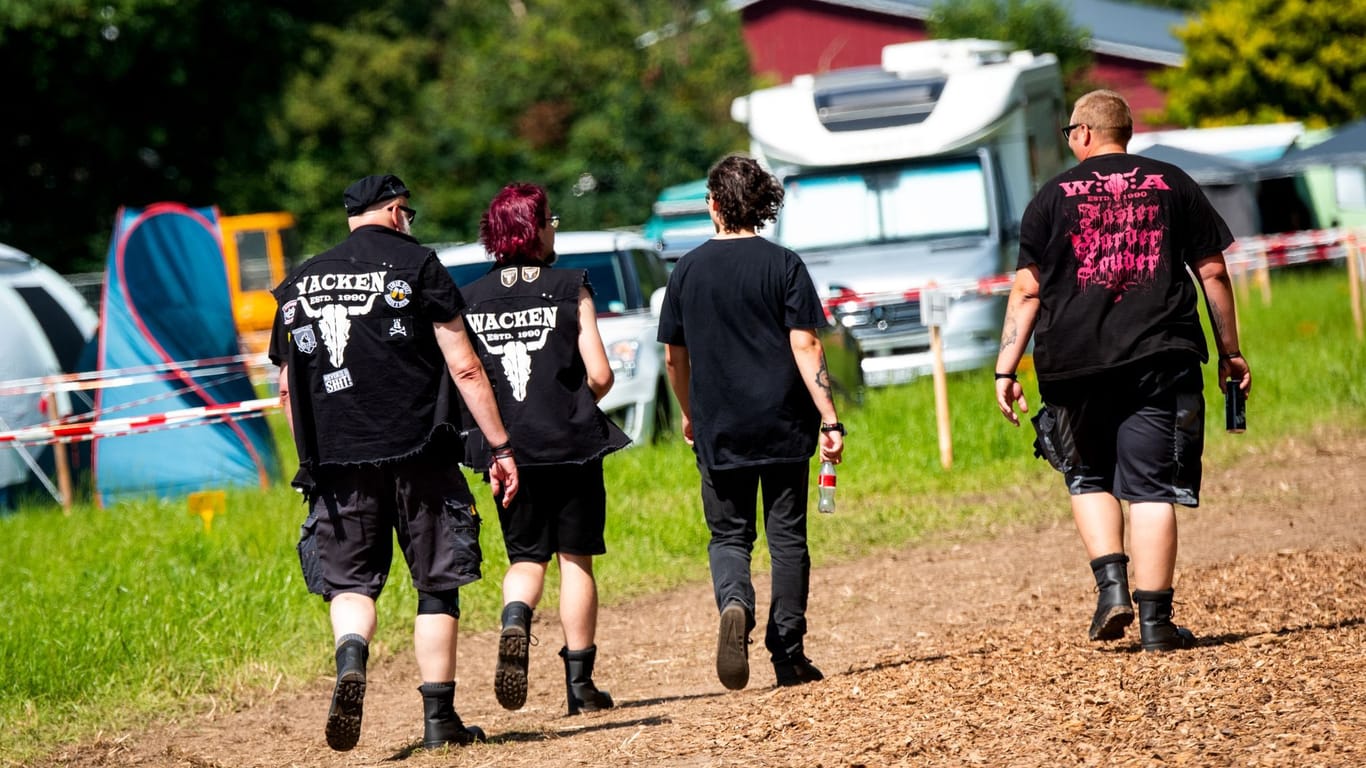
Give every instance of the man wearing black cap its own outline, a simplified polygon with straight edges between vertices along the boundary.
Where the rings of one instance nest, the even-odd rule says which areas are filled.
[[[279,367],[279,392],[297,446],[299,468],[293,482],[309,505],[298,547],[306,586],[329,603],[338,674],[324,733],[331,749],[351,750],[359,740],[369,643],[377,626],[375,603],[388,577],[395,533],[418,594],[414,641],[425,713],[424,747],[430,749],[482,740],[484,731],[464,725],[454,707],[459,587],[480,578],[479,517],[460,466],[459,403],[462,398],[493,451],[489,475],[492,492],[508,504],[518,491],[518,473],[490,383],[464,328],[465,300],[433,252],[410,236],[409,190],[396,175],[373,175],[360,179],[345,189],[344,202],[351,234],[345,241],[303,263],[273,291],[279,305],[268,355]]]

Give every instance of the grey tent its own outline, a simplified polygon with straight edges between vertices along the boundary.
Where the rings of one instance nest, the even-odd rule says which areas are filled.
[[[1292,149],[1279,159],[1258,166],[1258,172],[1261,178],[1275,178],[1295,175],[1309,168],[1319,166],[1341,166],[1366,165],[1366,118],[1338,128],[1329,139],[1309,147]]]
[[[1255,166],[1232,158],[1196,152],[1160,144],[1153,144],[1135,153],[1177,166],[1187,173],[1201,186],[1210,202],[1221,215],[1235,237],[1244,237],[1261,234],[1261,219],[1258,208],[1256,189],[1257,174]]]

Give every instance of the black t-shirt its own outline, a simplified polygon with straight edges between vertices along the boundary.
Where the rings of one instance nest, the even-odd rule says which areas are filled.
[[[339,245],[306,261],[274,290],[278,306],[269,352],[272,362],[289,364],[290,402],[301,468],[309,469],[322,464],[380,463],[417,454],[438,433],[455,434],[459,428],[459,403],[432,325],[453,320],[466,308],[461,293],[434,254],[411,237],[385,227],[367,226],[357,229]]]
[[[689,391],[696,452],[705,467],[718,469],[807,460],[815,452],[820,415],[796,366],[790,343],[789,329],[817,329],[828,323],[816,290],[803,262],[796,254],[761,237],[708,240],[684,256],[671,273],[659,325],[659,342],[687,347],[691,369]]]
[[[580,333],[578,311],[580,287],[592,289],[584,270],[546,268],[540,264],[510,264],[496,267],[463,290],[469,304],[463,320],[491,382],[519,467],[587,462],[629,445],[630,439],[597,406],[587,382],[584,362],[578,347]],[[473,468],[486,469],[491,461],[485,442],[472,434],[467,444],[466,463]]]
[[[1072,379],[1119,368],[1160,354],[1206,362],[1207,348],[1198,313],[1198,290],[1187,266],[1224,250],[1234,241],[1226,225],[1194,181],[1178,167],[1141,156],[1119,153],[1092,157],[1047,182],[1027,207],[1022,219],[1018,268],[1037,265],[1040,273],[1040,311],[1034,334],[1034,359],[1040,382]]]

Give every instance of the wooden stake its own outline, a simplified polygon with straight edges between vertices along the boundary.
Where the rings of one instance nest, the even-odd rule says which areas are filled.
[[[1260,287],[1264,306],[1270,306],[1272,298],[1271,293],[1271,285],[1269,277],[1269,270],[1266,257],[1264,252],[1259,252],[1258,265],[1254,277],[1256,283]]]
[[[56,442],[52,445],[60,499],[64,514],[70,516],[73,503],[73,488],[67,444],[63,442]],[[43,395],[48,415],[55,422],[59,417],[55,392],[49,391]]]
[[[953,459],[945,365],[943,358],[943,347],[940,327],[932,324],[930,331],[933,362],[933,376],[936,408],[937,426],[941,465],[946,470],[951,468]]]

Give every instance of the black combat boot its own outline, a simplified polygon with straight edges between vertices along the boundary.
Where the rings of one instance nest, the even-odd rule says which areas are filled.
[[[1141,640],[1144,651],[1168,651],[1195,647],[1196,639],[1191,631],[1172,622],[1172,606],[1174,589],[1156,591],[1135,590],[1132,597],[1138,606]]]
[[[824,676],[802,652],[783,660],[774,660],[774,664],[776,682],[778,686],[794,686],[823,680]]]
[[[532,618],[532,608],[523,602],[513,601],[505,606],[502,613],[502,627],[498,648],[498,659],[495,672],[494,688],[497,700],[505,709],[516,710],[524,706],[527,693],[530,638],[530,629]]]
[[[337,675],[332,699],[325,728],[326,742],[334,751],[348,751],[356,745],[360,733],[366,682],[366,667],[368,659],[368,644],[361,635],[349,634],[342,637],[335,651]]]
[[[454,681],[444,683],[423,683],[418,689],[423,698],[425,717],[423,747],[429,750],[438,749],[445,746],[463,746],[478,741],[486,741],[486,736],[483,730],[476,726],[465,726],[454,707],[453,700],[456,687]]]
[[[1133,622],[1134,612],[1130,599],[1127,577],[1127,564],[1130,560],[1123,552],[1102,556],[1090,561],[1098,591],[1097,605],[1088,634],[1090,640],[1115,640],[1123,637],[1125,628]]]
[[[590,712],[613,708],[614,704],[609,694],[598,689],[592,679],[596,655],[596,645],[583,650],[571,651],[565,646],[559,651],[559,655],[564,659],[568,706],[568,715],[574,715],[582,711]]]

